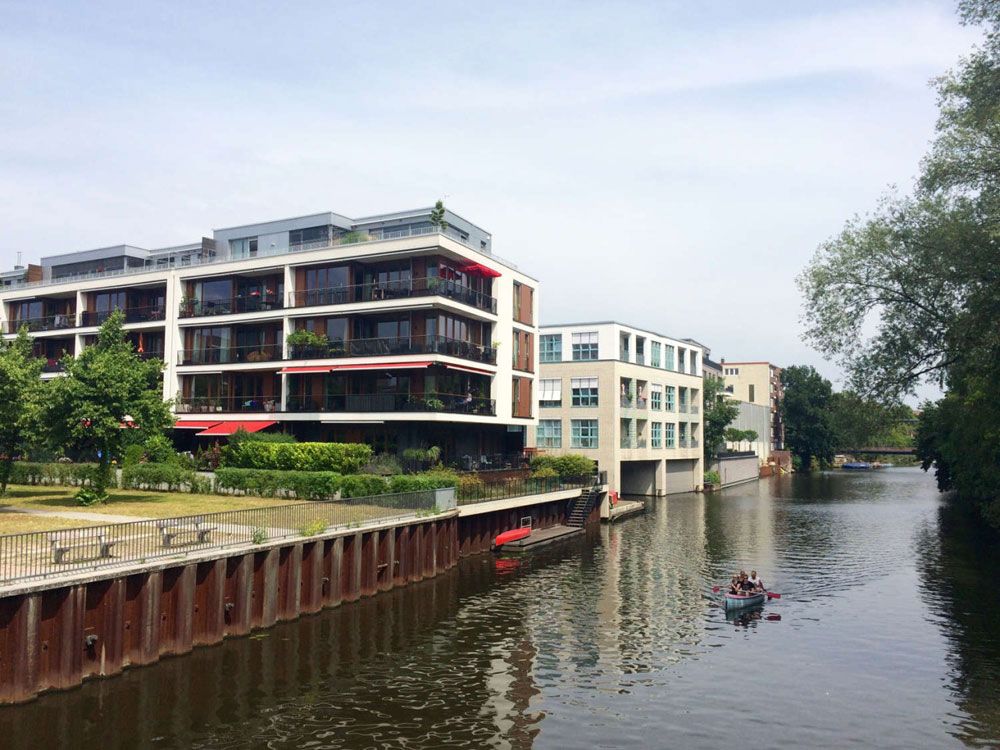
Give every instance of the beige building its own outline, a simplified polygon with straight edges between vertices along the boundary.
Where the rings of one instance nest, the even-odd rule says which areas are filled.
[[[783,395],[781,380],[781,368],[767,362],[726,362],[724,359],[721,363],[726,384],[726,391],[737,400],[768,407],[770,411],[770,422],[768,436],[768,445],[771,450],[784,450],[784,426],[780,416],[779,405]]]
[[[701,348],[677,339],[614,322],[545,326],[540,329],[539,374],[539,420],[533,443],[539,452],[557,455],[573,453],[591,456],[608,475],[609,490],[623,494],[658,495],[692,491],[701,486],[703,478]]]

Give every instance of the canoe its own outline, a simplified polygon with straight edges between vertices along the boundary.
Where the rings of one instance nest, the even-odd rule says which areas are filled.
[[[495,538],[494,545],[495,547],[499,547],[504,544],[507,543],[522,539],[530,535],[531,531],[531,527],[524,527],[501,533]]]
[[[873,468],[869,463],[859,462],[849,462],[842,465],[842,469],[853,470],[867,470]]]
[[[745,595],[736,595],[727,593],[725,596],[726,604],[726,609],[730,610],[762,604],[766,598],[766,591],[761,593]]]

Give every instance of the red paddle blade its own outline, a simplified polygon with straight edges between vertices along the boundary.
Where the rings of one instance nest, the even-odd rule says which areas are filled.
[[[717,593],[720,591],[720,587],[718,586],[716,586],[712,588],[713,592],[713,593]]]
[[[780,599],[781,595],[777,593],[771,592],[767,592],[767,597],[769,598],[776,599]]]

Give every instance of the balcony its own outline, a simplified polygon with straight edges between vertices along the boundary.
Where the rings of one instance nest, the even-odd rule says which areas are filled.
[[[685,437],[680,437],[678,440],[678,447],[681,448],[687,448],[689,444],[687,438]]]
[[[179,312],[179,317],[184,318],[272,311],[283,309],[283,303],[279,295],[274,293],[262,295],[253,294],[236,297],[226,300],[213,300],[204,302],[199,300],[185,300],[180,303]]]
[[[470,397],[466,394],[432,393],[415,394],[403,393],[383,393],[379,394],[352,394],[336,395],[317,398],[288,396],[286,410],[292,412],[436,412],[455,414],[467,414],[483,416],[495,416],[495,400],[490,399]]]
[[[296,291],[291,294],[291,304],[297,308],[315,306],[334,305],[429,296],[442,296],[496,315],[497,307],[496,298],[455,282],[437,277],[424,277],[394,282],[348,285],[329,288]]]
[[[160,321],[165,320],[165,308],[162,304],[153,306],[144,306],[128,308],[123,311],[125,316],[125,323],[138,323]],[[104,323],[111,315],[113,310],[92,312],[84,311],[81,317],[81,326],[98,326]]]
[[[228,364],[233,363],[254,363],[283,360],[283,346],[279,344],[261,344],[249,346],[233,346],[226,348],[214,348],[184,349],[180,351],[178,364],[185,365]]]
[[[247,412],[273,412],[280,411],[280,401],[273,397],[250,396],[246,397],[178,397],[175,402],[175,412],[180,413],[224,413]]]
[[[460,340],[439,336],[412,336],[405,338],[385,338],[355,339],[347,341],[334,341],[323,347],[310,347],[294,348],[289,355],[289,359],[314,359],[415,354],[438,354],[452,356],[492,365],[496,364],[496,349]]]
[[[689,444],[691,448],[698,448],[699,446],[699,442],[697,438],[696,438],[691,437],[689,441]]]
[[[633,438],[622,436],[620,447],[623,449],[645,449],[647,445],[646,439],[642,438]]]
[[[681,413],[688,413],[689,408],[687,403],[679,403],[678,406],[678,412]]]
[[[41,372],[44,373],[56,373],[64,371],[64,365],[62,361],[58,359],[49,359],[42,365]]]
[[[48,316],[7,321],[7,333],[16,334],[22,326],[26,325],[29,332],[34,332],[69,329],[77,327],[77,319],[75,314],[59,314]]]
[[[693,404],[689,406],[689,413],[692,414],[699,414],[700,406],[698,405]]]
[[[638,398],[636,401],[636,408],[643,410],[648,409],[648,399],[642,398]]]

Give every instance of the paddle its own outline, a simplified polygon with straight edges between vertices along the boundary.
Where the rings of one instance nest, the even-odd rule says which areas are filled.
[[[780,599],[781,595],[777,593],[771,592],[766,592],[768,598],[771,599]]]

